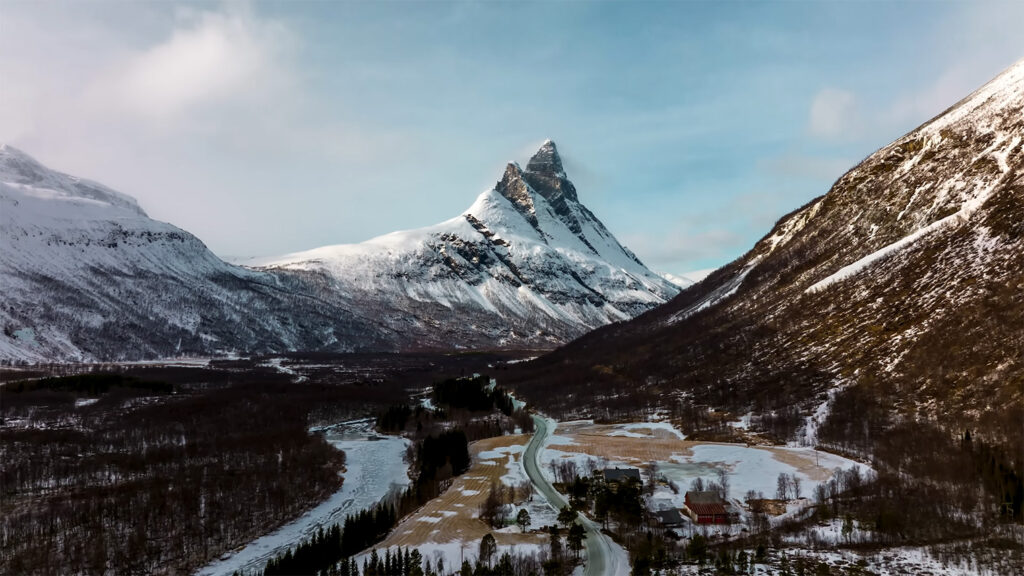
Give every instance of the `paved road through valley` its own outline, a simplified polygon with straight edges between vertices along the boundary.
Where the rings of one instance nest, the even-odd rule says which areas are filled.
[[[581,514],[579,520],[587,532],[585,542],[586,556],[584,576],[624,576],[629,574],[628,560],[622,550],[607,536],[600,531],[600,526]],[[567,501],[546,479],[541,472],[539,461],[539,453],[546,439],[551,432],[548,421],[538,416],[534,416],[535,432],[524,451],[523,462],[526,473],[536,490],[558,511],[566,505]]]

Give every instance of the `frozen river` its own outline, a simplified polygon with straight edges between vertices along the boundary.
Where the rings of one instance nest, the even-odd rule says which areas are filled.
[[[361,421],[339,425],[326,430],[326,438],[329,443],[346,453],[346,471],[341,489],[294,521],[248,544],[244,548],[226,553],[218,560],[199,570],[196,576],[229,576],[239,569],[243,573],[262,571],[267,560],[313,534],[318,527],[344,521],[344,517],[374,505],[390,493],[408,485],[408,466],[404,459],[409,440],[399,437],[378,435],[372,431],[373,421]]]

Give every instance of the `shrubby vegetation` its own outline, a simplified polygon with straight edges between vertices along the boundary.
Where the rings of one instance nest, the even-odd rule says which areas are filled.
[[[344,456],[306,428],[309,406],[330,397],[314,387],[242,384],[208,390],[189,388],[174,396],[165,395],[166,382],[115,378],[75,378],[65,381],[51,381],[21,394],[4,394],[4,416],[9,425],[0,430],[0,442],[4,447],[4,465],[0,470],[0,488],[5,508],[0,533],[0,572],[15,574],[94,572],[179,573],[199,566],[223,550],[243,544],[295,516],[339,488]],[[100,400],[87,406],[48,403],[30,405],[33,394],[100,394]],[[130,383],[128,396],[119,395],[123,381]],[[6,399],[25,395],[24,402],[8,404]]]
[[[308,430],[384,410],[415,383],[464,370],[474,370],[494,360],[491,356],[355,356],[343,358],[309,355],[288,360],[300,367],[307,360],[315,366],[302,370],[309,380],[295,384],[291,376],[249,360],[217,361],[202,369],[167,367],[131,368],[108,365],[84,375],[74,373],[88,367],[46,366],[35,372],[0,373],[5,384],[0,401],[0,444],[5,452],[0,473],[0,500],[4,508],[0,524],[0,574],[109,573],[185,574],[291,520],[338,489],[345,456]],[[391,504],[390,515],[405,514],[416,501],[441,491],[448,476],[469,462],[461,436],[462,451],[442,459],[428,447],[424,459],[436,470],[419,475],[414,494]],[[442,442],[443,422],[435,421],[422,432]],[[70,378],[18,381],[23,378],[63,372]]]

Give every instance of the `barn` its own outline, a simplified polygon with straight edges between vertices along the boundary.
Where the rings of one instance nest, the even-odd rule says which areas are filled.
[[[716,491],[691,491],[686,493],[684,510],[691,519],[698,524],[726,524],[730,521],[725,502]]]

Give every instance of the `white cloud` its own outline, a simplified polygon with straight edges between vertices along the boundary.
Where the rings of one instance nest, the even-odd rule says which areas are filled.
[[[814,136],[829,139],[847,138],[857,132],[857,100],[854,94],[848,91],[834,88],[824,88],[817,93],[812,101],[809,113],[808,126],[809,132]]]
[[[143,149],[177,144],[199,131],[205,136],[218,135],[252,141],[255,132],[270,130],[274,121],[268,109],[285,115],[301,105],[302,93],[295,72],[294,36],[282,22],[255,15],[243,5],[230,5],[221,10],[183,11],[159,4],[140,4],[92,18],[74,5],[67,6],[69,14],[50,14],[17,5],[5,15],[6,24],[0,37],[0,118],[0,141],[17,144],[53,163],[64,163],[68,170],[99,165],[115,152],[141,154]],[[151,23],[144,31],[125,30],[121,21]]]
[[[208,103],[223,103],[270,86],[285,73],[284,50],[290,40],[286,28],[272,21],[259,21],[243,10],[223,13],[205,12],[197,15],[183,27],[176,28],[166,41],[130,57],[115,67],[109,84],[104,80],[93,86],[93,96],[101,98],[112,90],[110,101],[143,115],[161,118],[185,112],[190,108]]]

